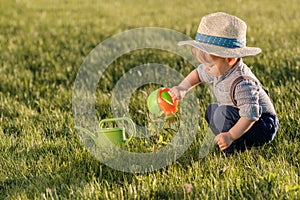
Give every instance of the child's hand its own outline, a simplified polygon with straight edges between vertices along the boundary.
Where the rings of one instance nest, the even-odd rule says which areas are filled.
[[[179,101],[183,99],[187,91],[187,90],[182,87],[178,86],[175,86],[171,88],[169,92],[170,95],[173,100],[177,100]]]
[[[231,145],[234,140],[232,138],[230,134],[230,132],[225,132],[221,133],[215,137],[215,140],[221,150],[225,150],[226,149]]]

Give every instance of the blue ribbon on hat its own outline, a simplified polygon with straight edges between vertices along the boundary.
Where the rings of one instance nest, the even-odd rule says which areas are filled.
[[[246,46],[246,38],[226,38],[222,37],[214,36],[203,34],[197,32],[195,40],[198,42],[209,44],[213,45],[220,46],[228,48],[241,48]]]

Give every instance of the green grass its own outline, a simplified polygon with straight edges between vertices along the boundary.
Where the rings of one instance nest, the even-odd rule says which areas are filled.
[[[8,1],[0,0],[0,194],[0,199],[185,199],[300,199],[299,169],[300,147],[299,109],[300,103],[300,71],[299,4],[297,0],[279,1],[242,1],[166,1],[158,0],[148,1],[85,1],[81,0],[67,1],[24,0]],[[245,62],[253,67],[253,71],[270,91],[280,122],[280,128],[274,142],[270,145],[249,150],[244,153],[227,157],[216,148],[203,159],[198,158],[199,149],[207,126],[201,117],[196,139],[182,157],[167,167],[156,171],[142,174],[124,173],[107,167],[92,156],[81,143],[76,131],[72,111],[72,91],[77,72],[84,59],[95,46],[113,35],[132,28],[153,26],[174,29],[194,38],[201,16],[216,11],[224,11],[238,16],[248,23],[248,45],[262,47],[263,53],[255,57],[246,58]],[[102,119],[111,116],[110,105],[110,93],[119,77],[125,72],[136,66],[147,63],[163,63],[187,75],[192,68],[187,62],[172,54],[156,50],[142,50],[123,55],[111,64],[97,90],[97,116]],[[145,102],[133,98],[130,106],[132,117],[138,123],[143,124],[147,118]],[[210,101],[206,86],[200,86],[194,89],[200,103],[199,112],[203,117],[205,106]],[[146,87],[136,92],[135,96],[145,99],[151,87]],[[193,184],[191,193],[184,192],[184,183]],[[151,151],[151,140],[148,145],[140,151]],[[139,110],[140,115],[134,110]]]

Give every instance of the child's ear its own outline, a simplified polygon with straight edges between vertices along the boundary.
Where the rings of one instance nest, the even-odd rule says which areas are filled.
[[[238,58],[226,58],[227,61],[230,66],[236,65],[234,64],[237,62]]]

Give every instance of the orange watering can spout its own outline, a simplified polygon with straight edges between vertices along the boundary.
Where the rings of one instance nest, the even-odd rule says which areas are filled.
[[[158,92],[158,102],[160,109],[164,112],[165,116],[173,115],[178,111],[177,104],[178,106],[178,102],[176,99],[174,102],[168,92],[170,91],[170,88],[161,88]]]

